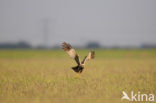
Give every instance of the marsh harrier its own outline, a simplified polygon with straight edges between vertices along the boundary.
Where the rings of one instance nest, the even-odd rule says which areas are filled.
[[[83,71],[84,67],[86,61],[94,58],[95,52],[94,51],[88,52],[90,53],[86,56],[85,57],[80,63],[80,61],[79,57],[75,50],[76,49],[73,49],[71,45],[65,42],[64,43],[63,41],[62,46],[64,50],[70,57],[76,61],[77,65],[77,66],[71,68],[75,71],[75,72],[80,73]]]

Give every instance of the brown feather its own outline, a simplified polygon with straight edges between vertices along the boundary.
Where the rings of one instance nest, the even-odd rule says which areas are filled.
[[[85,56],[85,57],[82,61],[81,63],[84,65],[87,60],[94,59],[95,53],[96,52],[93,51],[89,52],[88,56]]]
[[[71,45],[66,43],[67,42],[63,42],[62,45],[62,46],[65,51],[68,51],[73,48],[72,47]]]
[[[91,51],[91,59],[94,59],[95,53],[94,51]]]
[[[63,41],[62,46],[64,50],[71,58],[75,60],[78,65],[80,65],[80,62],[79,57],[75,50],[76,49],[73,49],[71,45],[65,42],[64,43]]]

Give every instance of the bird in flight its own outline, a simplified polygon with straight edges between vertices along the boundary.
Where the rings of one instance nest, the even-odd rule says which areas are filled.
[[[77,65],[77,66],[71,68],[75,71],[75,72],[80,73],[83,71],[84,67],[86,61],[94,58],[95,52],[93,51],[89,52],[88,56],[84,56],[86,57],[80,62],[79,56],[78,55],[75,50],[76,49],[73,49],[71,45],[65,42],[64,43],[63,41],[62,46],[64,50],[70,57],[76,61]]]

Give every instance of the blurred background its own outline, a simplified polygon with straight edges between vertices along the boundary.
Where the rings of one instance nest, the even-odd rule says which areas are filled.
[[[71,43],[74,47],[81,48],[156,48],[156,0],[0,0],[0,49],[9,48],[60,48],[60,44],[65,41]]]

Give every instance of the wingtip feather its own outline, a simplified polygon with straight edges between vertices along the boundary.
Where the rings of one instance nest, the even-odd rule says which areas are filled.
[[[95,52],[93,51],[91,51],[91,59],[94,59],[95,55]]]
[[[62,49],[66,50],[64,51],[68,51],[73,47],[71,45],[65,42],[63,42],[62,45]]]

